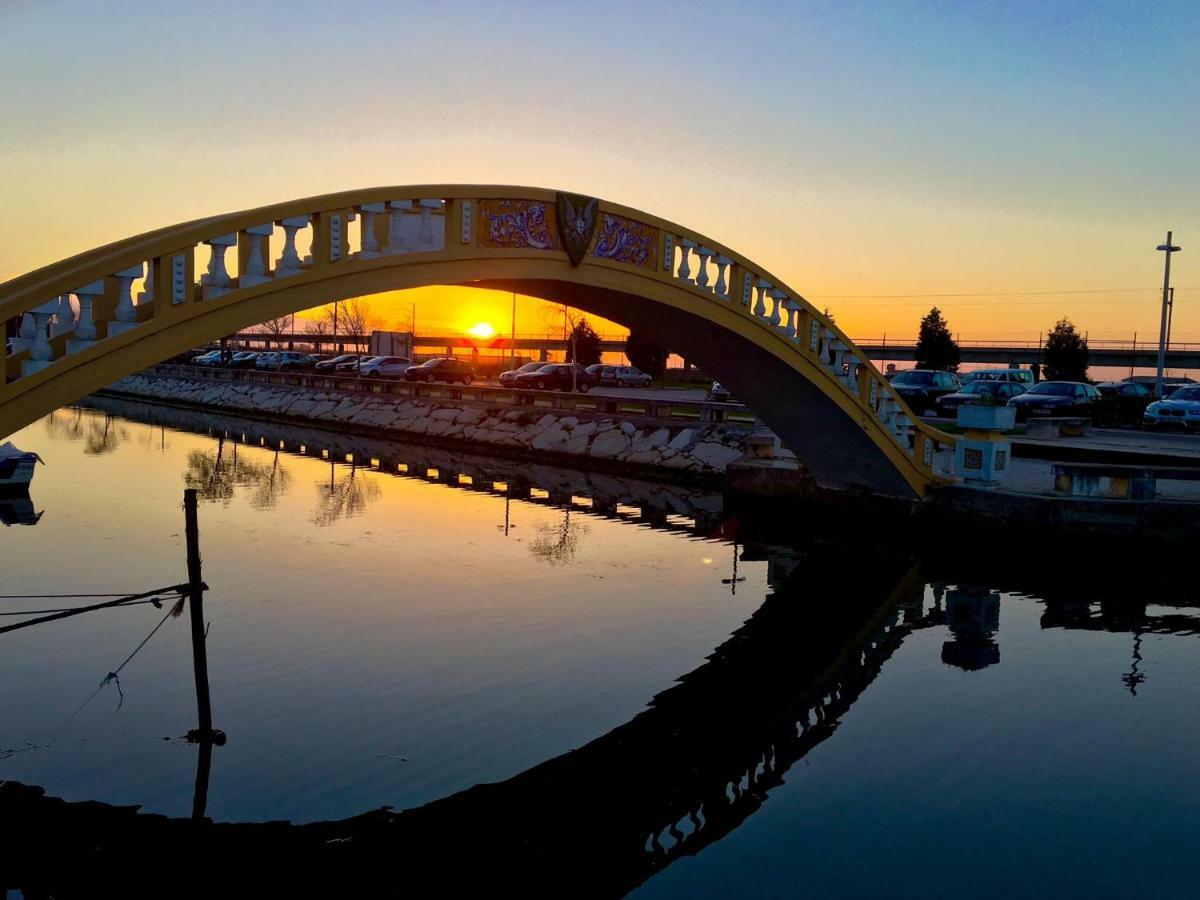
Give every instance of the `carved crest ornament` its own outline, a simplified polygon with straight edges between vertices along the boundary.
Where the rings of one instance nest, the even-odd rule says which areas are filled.
[[[578,266],[584,258],[591,244],[597,225],[598,199],[562,192],[556,194],[557,223],[560,239],[573,265]]]

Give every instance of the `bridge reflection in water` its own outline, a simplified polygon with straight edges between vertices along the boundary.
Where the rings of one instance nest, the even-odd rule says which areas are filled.
[[[831,735],[907,636],[919,629],[945,625],[953,638],[940,651],[943,662],[972,670],[999,663],[1000,596],[995,590],[935,583],[927,591],[915,565],[905,559],[881,556],[865,559],[860,549],[817,543],[799,549],[759,542],[748,545],[742,558],[767,558],[770,592],[757,610],[697,668],[657,695],[636,717],[589,743],[498,783],[483,784],[404,812],[382,809],[349,819],[303,825],[193,822],[94,803],[63,803],[14,782],[0,786],[0,827],[9,837],[6,848],[8,881],[66,896],[95,894],[109,888],[135,893],[162,886],[151,860],[187,858],[201,861],[185,875],[190,889],[227,891],[253,882],[284,889],[344,891],[354,885],[391,885],[395,892],[434,880],[445,889],[467,884],[518,885],[528,894],[621,895],[673,863],[718,841],[759,810],[794,765]],[[585,515],[612,515],[637,498],[641,525],[700,533],[721,529],[719,500],[652,485],[587,481],[597,477],[546,468],[524,502],[556,503]],[[1180,612],[1156,614],[1107,601],[1097,606],[1070,592],[1047,598],[1042,626],[1197,634],[1200,618]],[[478,490],[519,479],[505,462],[465,460],[430,447],[407,448],[409,477],[432,477],[456,489]],[[397,446],[330,436],[329,455],[386,461]],[[326,438],[316,432],[286,435],[272,425],[245,435],[311,449]],[[203,417],[163,410],[164,415],[190,419],[190,427],[204,429]],[[207,760],[202,755],[198,794],[207,782]],[[582,505],[579,491],[595,492]],[[859,572],[851,587],[844,573]]]

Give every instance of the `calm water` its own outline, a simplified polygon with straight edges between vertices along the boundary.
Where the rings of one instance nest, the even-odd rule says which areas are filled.
[[[184,581],[182,488],[199,486],[214,721],[230,738],[214,755],[207,814],[220,821],[337,819],[383,805],[410,809],[484,782],[504,782],[497,793],[533,809],[588,796],[599,857],[586,863],[614,873],[604,890],[654,896],[1039,894],[1189,895],[1200,870],[1195,835],[1200,816],[1197,595],[1147,586],[1143,597],[1101,598],[1063,590],[1016,594],[989,583],[950,583],[897,560],[864,565],[853,549],[728,543],[718,498],[672,488],[236,422],[228,438],[202,432],[219,420],[153,410],[168,426],[91,411],[64,410],[12,438],[46,459],[35,478],[31,507],[0,506],[6,522],[42,512],[37,524],[0,529],[0,594],[135,591]],[[166,613],[143,604],[0,635],[0,777],[43,786],[51,794],[189,815],[197,751],[178,738],[196,723],[187,617],[169,618],[112,683],[93,694]],[[597,816],[606,779],[619,777],[633,798]],[[571,751],[551,792],[528,770]],[[76,602],[3,599],[4,613]],[[490,814],[471,799],[463,815]]]

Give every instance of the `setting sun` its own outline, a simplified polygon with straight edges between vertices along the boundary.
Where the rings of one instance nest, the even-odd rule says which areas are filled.
[[[468,329],[468,333],[474,337],[484,339],[493,337],[496,333],[494,328],[489,324],[485,322],[480,322]]]

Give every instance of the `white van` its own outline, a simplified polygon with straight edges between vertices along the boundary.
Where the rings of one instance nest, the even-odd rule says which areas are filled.
[[[1035,382],[1032,370],[1027,368],[996,368],[994,369],[982,369],[960,374],[960,379],[963,384],[976,380],[982,380],[1019,383],[1027,388],[1033,386]]]

